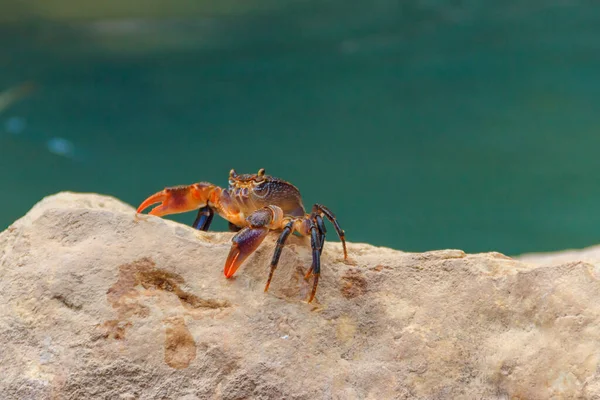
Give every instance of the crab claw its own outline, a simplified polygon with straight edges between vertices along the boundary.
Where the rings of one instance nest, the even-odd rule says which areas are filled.
[[[137,209],[138,214],[150,206],[156,203],[162,203],[150,211],[149,215],[161,216],[169,214],[181,213],[197,209],[206,205],[210,195],[215,186],[211,184],[201,183],[197,183],[192,185],[167,188],[147,198]]]
[[[232,239],[233,243],[224,268],[224,275],[228,278],[232,277],[248,256],[254,252],[262,242],[270,230],[267,228],[249,228],[247,227],[238,232]]]

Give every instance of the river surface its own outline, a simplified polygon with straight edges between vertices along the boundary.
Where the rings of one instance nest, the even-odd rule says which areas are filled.
[[[29,81],[35,89],[0,111],[0,230],[6,227],[44,196],[64,190],[105,193],[137,206],[146,196],[167,186],[204,181],[226,186],[229,169],[250,173],[264,167],[268,173],[288,180],[301,189],[307,207],[318,201],[334,210],[349,239],[413,252],[455,247],[469,252],[498,251],[509,255],[592,245],[600,241],[600,7],[584,1],[413,1],[334,2],[288,2],[276,7],[215,16],[187,15],[165,18],[112,18],[61,20],[30,19],[0,26],[0,92]],[[192,213],[173,218],[189,224],[196,216]],[[215,220],[214,229],[226,230],[226,223]]]

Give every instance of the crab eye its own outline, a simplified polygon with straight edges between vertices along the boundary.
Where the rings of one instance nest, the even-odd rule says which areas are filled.
[[[253,179],[254,181],[258,183],[258,182],[262,182],[265,180],[264,175],[265,175],[265,171],[264,168],[261,168],[258,172]]]

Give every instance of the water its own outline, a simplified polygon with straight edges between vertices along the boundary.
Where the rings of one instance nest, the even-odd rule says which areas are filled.
[[[0,230],[11,223],[43,196],[63,190],[110,193],[135,206],[162,187],[204,180],[226,186],[228,171],[254,172],[262,168],[299,186],[307,205],[320,201],[335,211],[350,240],[410,251],[456,248],[471,252],[495,250],[508,254],[588,246],[600,242],[600,188],[598,155],[600,147],[600,9],[585,1],[507,1],[503,2],[417,1],[402,6],[390,0],[349,3],[336,0],[325,2],[289,2],[251,12],[224,14],[207,18],[189,15],[162,19],[28,20],[0,26],[0,91],[31,80],[37,89],[0,113]],[[191,225],[194,213],[172,217]],[[225,230],[227,224],[215,220],[214,229]]]

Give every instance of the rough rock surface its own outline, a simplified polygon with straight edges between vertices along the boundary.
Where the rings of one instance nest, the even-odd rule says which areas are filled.
[[[554,252],[540,253],[530,253],[521,255],[516,258],[524,262],[547,266],[550,265],[555,265],[563,263],[584,262],[592,264],[600,264],[600,245],[599,245],[581,249],[573,249]]]
[[[327,242],[323,255],[323,273],[314,304],[304,302],[310,286],[301,276],[311,261],[308,246],[303,238],[290,238],[268,294],[262,293],[276,235],[271,235],[230,281],[222,273],[232,233],[203,233],[158,217],[137,216],[131,207],[112,198],[88,194],[62,193],[45,199],[0,235],[0,398],[10,399],[490,399],[600,398],[599,362],[600,358],[600,268],[580,262],[542,266],[527,264],[496,253],[467,255],[457,249],[415,254],[361,244],[349,244],[350,263],[343,263],[340,243]]]

